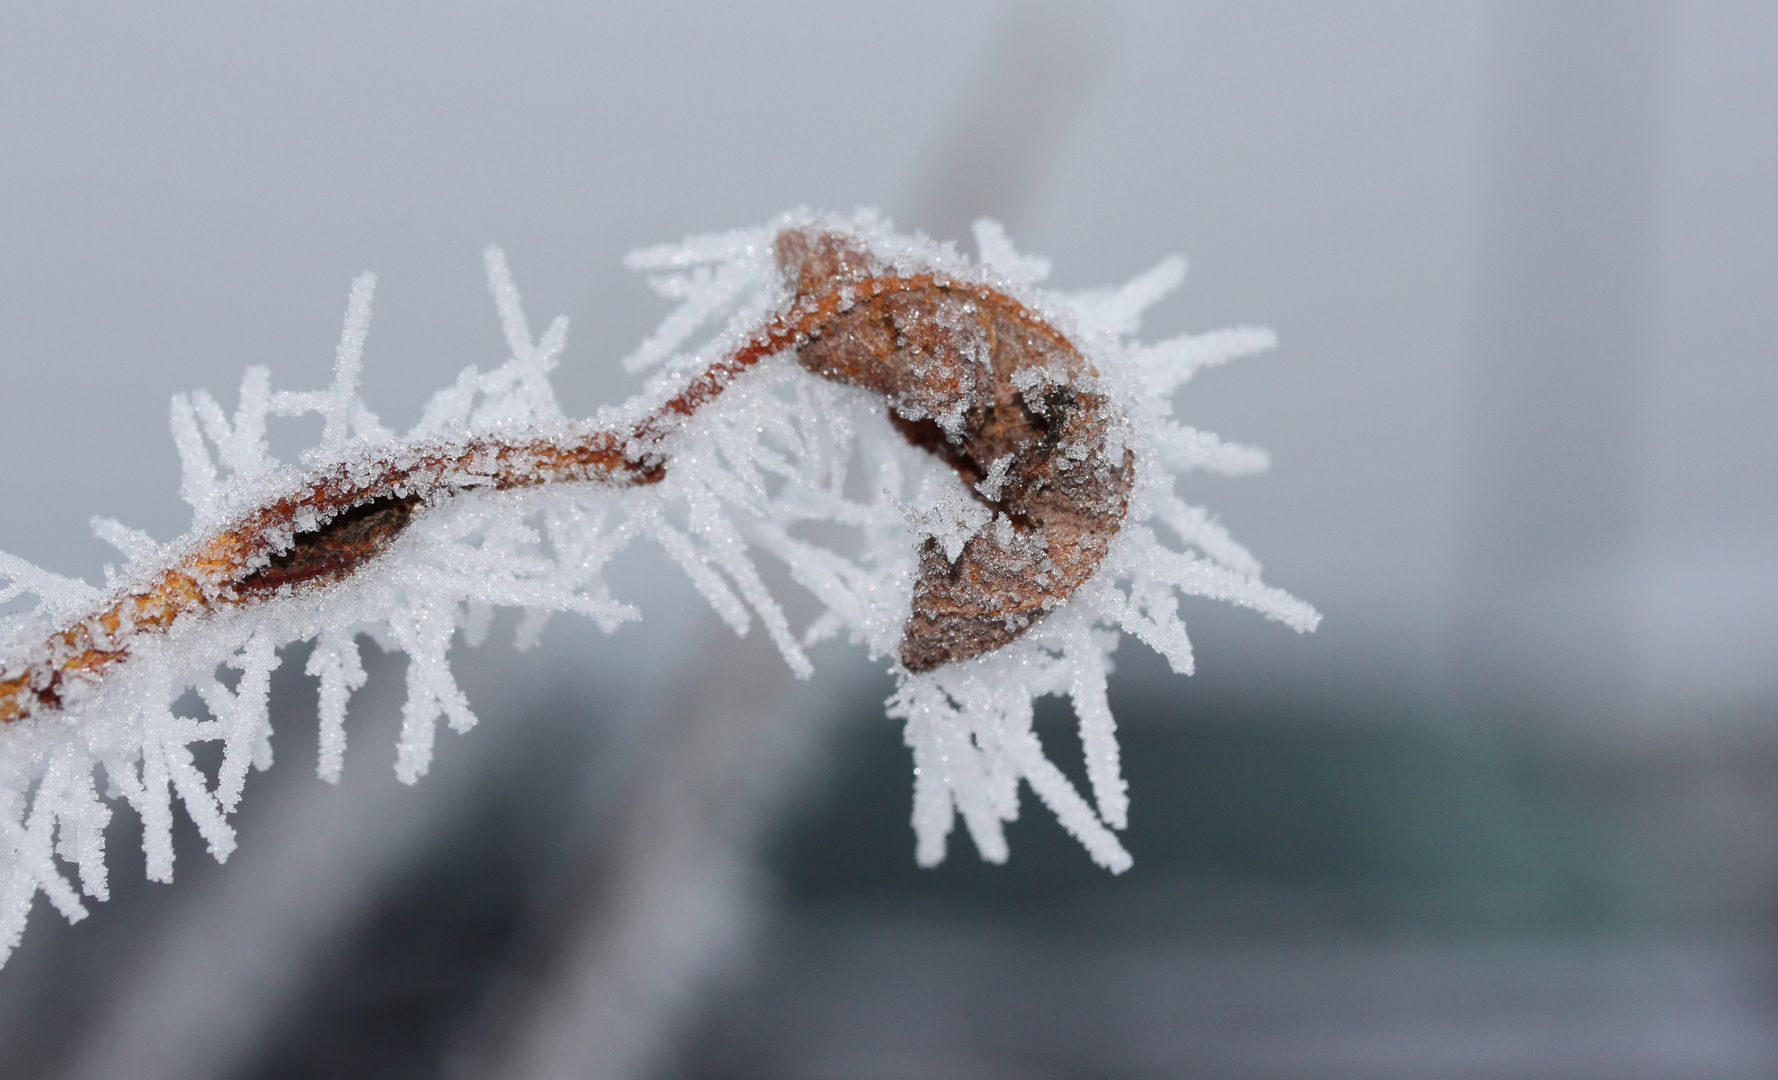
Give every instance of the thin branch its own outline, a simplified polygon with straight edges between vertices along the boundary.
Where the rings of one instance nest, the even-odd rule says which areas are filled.
[[[165,632],[181,619],[266,601],[283,589],[322,585],[344,579],[394,540],[419,505],[471,488],[511,489],[559,482],[598,481],[621,486],[647,485],[663,480],[669,465],[666,443],[682,425],[758,361],[819,337],[845,315],[891,295],[958,295],[990,307],[1073,354],[1064,337],[1017,301],[989,287],[938,280],[932,273],[830,276],[819,294],[800,289],[790,306],[726,357],[707,368],[626,432],[597,429],[551,438],[396,444],[368,467],[361,461],[337,465],[304,477],[290,494],[245,513],[192,544],[144,585],[120,588],[101,608],[53,633],[45,642],[5,661],[0,671],[0,724],[62,707],[74,684],[96,682],[104,672],[128,659],[137,638]],[[854,372],[824,371],[828,376],[865,384]],[[321,522],[321,527],[301,532],[299,521]]]

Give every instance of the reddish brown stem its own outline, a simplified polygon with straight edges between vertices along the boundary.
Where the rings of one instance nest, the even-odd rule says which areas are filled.
[[[136,636],[166,632],[178,620],[221,609],[262,602],[282,589],[342,580],[387,546],[419,505],[469,487],[518,488],[562,481],[600,480],[620,485],[647,485],[663,479],[668,465],[664,443],[690,417],[725,390],[739,374],[765,358],[808,341],[861,302],[894,294],[958,288],[937,283],[931,273],[877,274],[816,295],[800,293],[792,306],[625,433],[593,429],[578,437],[513,441],[479,440],[427,453],[425,447],[406,447],[369,480],[362,479],[362,466],[334,468],[305,478],[291,494],[245,514],[194,545],[148,584],[116,593],[97,610],[59,630],[28,655],[0,664],[0,724],[63,706],[70,683],[94,681],[128,658]],[[1061,336],[1009,297],[981,286],[966,286],[967,295],[1009,311],[1061,340]],[[324,522],[321,528],[298,534],[294,524],[301,519]],[[353,519],[354,508],[370,508]]]

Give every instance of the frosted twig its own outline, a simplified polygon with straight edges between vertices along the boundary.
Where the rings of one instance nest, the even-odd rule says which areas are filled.
[[[362,563],[385,548],[419,505],[473,488],[509,489],[589,479],[622,486],[654,484],[663,478],[670,461],[665,443],[687,419],[722,393],[739,374],[763,359],[816,336],[842,312],[864,299],[947,289],[928,273],[866,277],[805,301],[776,318],[626,431],[578,425],[561,435],[380,445],[374,458],[353,460],[304,476],[292,489],[192,542],[161,569],[147,573],[149,584],[119,589],[96,610],[71,621],[38,646],[15,651],[0,670],[0,723],[60,707],[76,681],[90,682],[129,657],[137,637],[164,632],[178,620],[221,608],[264,602],[286,587],[324,584],[349,577]],[[1015,300],[982,288],[977,298],[1022,310]],[[342,349],[342,372],[358,361]],[[368,284],[354,288],[355,306]]]
[[[85,911],[57,859],[79,867],[79,892],[104,897],[105,790],[141,816],[148,877],[171,880],[173,802],[181,802],[219,861],[235,847],[231,815],[253,769],[271,765],[270,676],[283,644],[315,640],[305,670],[319,680],[319,775],[340,779],[349,696],[366,682],[357,635],[411,655],[396,774],[411,784],[429,769],[438,720],[466,732],[476,719],[446,656],[460,628],[468,645],[482,640],[495,606],[524,609],[515,644],[532,645],[552,612],[584,613],[609,632],[638,614],[611,594],[602,570],[632,542],[657,542],[736,633],[759,623],[797,676],[812,672],[807,645],[842,634],[889,661],[900,685],[890,704],[914,756],[916,860],[941,861],[959,814],[983,858],[1000,862],[1026,784],[1103,867],[1120,872],[1132,859],[1119,840],[1129,805],[1104,678],[1121,631],[1140,638],[1186,674],[1194,662],[1178,598],[1198,595],[1247,607],[1302,631],[1319,621],[1312,607],[1259,581],[1259,564],[1216,520],[1173,491],[1181,471],[1261,471],[1265,453],[1172,422],[1169,395],[1196,370],[1273,344],[1271,332],[1251,327],[1146,346],[1132,340],[1144,309],[1182,280],[1184,261],[1169,258],[1124,286],[1068,295],[1038,290],[1048,261],[1018,253],[997,224],[979,224],[980,264],[863,214],[842,218],[797,212],[773,224],[639,252],[627,260],[681,305],[633,357],[633,368],[668,361],[642,397],[591,422],[563,419],[548,380],[567,338],[559,318],[535,341],[503,253],[489,247],[484,263],[510,355],[485,375],[471,367],[436,395],[405,440],[384,429],[357,394],[375,278],[355,281],[328,390],[273,393],[266,368],[249,368],[232,418],[204,391],[174,397],[170,418],[195,527],[166,545],[107,518],[93,524],[128,560],[102,591],[0,553],[0,600],[36,593],[37,611],[0,620],[0,960],[11,949],[39,890],[71,920]],[[1031,725],[1035,697],[1068,696],[1080,720],[1090,799],[1048,758]],[[267,416],[321,413],[325,431],[298,469],[277,464],[265,439]],[[795,628],[754,560],[774,555],[820,610]],[[192,743],[222,744],[214,780],[196,765]],[[176,715],[175,702],[195,689],[210,718]],[[722,324],[708,341],[678,353],[700,326]],[[1183,548],[1162,543],[1157,519]]]

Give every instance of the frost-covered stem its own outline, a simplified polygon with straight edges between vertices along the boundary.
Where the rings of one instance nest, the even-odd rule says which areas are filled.
[[[404,525],[414,504],[469,488],[511,489],[565,481],[601,481],[625,486],[657,483],[667,471],[666,442],[688,418],[723,392],[738,374],[769,356],[805,342],[832,319],[863,300],[893,293],[952,286],[929,273],[876,276],[818,296],[804,296],[723,359],[707,368],[627,431],[595,429],[542,438],[397,444],[371,466],[355,461],[308,475],[288,495],[254,509],[186,546],[166,567],[118,590],[103,607],[53,633],[46,641],[5,660],[0,672],[0,724],[61,707],[70,691],[127,659],[138,636],[165,632],[180,619],[266,600],[282,589],[343,579],[383,548]],[[319,527],[359,507],[386,507],[388,512],[354,530],[331,535]],[[300,570],[277,567],[273,560],[307,544]],[[1016,301],[977,284],[970,293],[1024,311]]]
[[[166,631],[180,618],[269,598],[283,582],[269,573],[271,559],[296,544],[300,521],[325,522],[350,509],[387,500],[420,499],[469,487],[511,488],[564,480],[600,479],[623,483],[647,483],[659,478],[661,467],[627,459],[620,436],[597,430],[583,437],[506,443],[478,440],[464,445],[400,446],[367,476],[362,466],[340,466],[305,479],[296,492],[253,510],[194,543],[144,585],[124,588],[103,608],[56,632],[25,659],[12,658],[0,683],[0,721],[17,720],[45,708],[60,708],[72,682],[89,680],[129,657],[134,638]],[[321,554],[334,560],[307,574],[309,580],[345,577],[366,557],[382,549],[393,529],[339,541]]]
[[[499,250],[485,259],[511,358],[485,375],[470,366],[435,396],[405,441],[383,427],[356,394],[375,278],[355,280],[330,388],[273,394],[265,368],[248,369],[233,420],[207,392],[174,397],[171,420],[196,527],[166,546],[114,521],[94,524],[129,560],[104,593],[0,553],[1,599],[36,592],[35,614],[4,619],[0,685],[0,959],[16,944],[37,891],[72,921],[86,912],[56,860],[78,863],[82,892],[103,898],[105,805],[93,771],[142,818],[148,877],[171,880],[175,799],[220,861],[236,847],[231,814],[250,770],[271,765],[270,674],[283,644],[316,639],[306,670],[318,678],[322,778],[338,778],[349,695],[365,682],[357,635],[410,655],[396,776],[411,784],[427,771],[438,718],[465,732],[476,719],[446,660],[459,628],[467,645],[481,641],[496,606],[525,609],[514,643],[525,648],[551,612],[583,613],[609,632],[638,612],[613,598],[602,569],[636,541],[658,542],[737,635],[758,619],[795,676],[811,674],[807,646],[843,634],[890,662],[899,687],[889,706],[915,755],[918,861],[939,862],[960,818],[985,859],[1000,862],[1025,782],[1107,870],[1131,865],[1119,838],[1128,807],[1104,679],[1119,630],[1142,639],[1185,675],[1194,663],[1178,604],[1181,595],[1232,601],[1306,632],[1320,620],[1311,606],[1261,581],[1259,562],[1172,485],[1188,469],[1235,475],[1264,469],[1265,454],[1172,421],[1171,394],[1199,370],[1273,345],[1271,332],[1249,328],[1136,343],[1142,311],[1182,280],[1184,262],[1170,258],[1119,287],[1072,294],[1038,289],[1048,264],[1018,254],[993,222],[977,223],[978,264],[922,237],[898,237],[867,212],[848,219],[793,211],[770,226],[639,251],[626,260],[681,305],[623,366],[670,365],[643,396],[593,420],[566,420],[546,379],[565,343],[565,318],[534,340]],[[1090,799],[1050,762],[1032,726],[1034,699],[1070,696],[1080,720]],[[267,417],[321,413],[326,427],[301,470],[281,468],[264,442]],[[799,635],[755,566],[754,553],[771,554],[822,609]],[[190,744],[216,741],[223,755],[212,785]],[[678,351],[702,325],[726,314],[726,326],[702,346]],[[211,720],[174,711],[185,691],[196,690]]]

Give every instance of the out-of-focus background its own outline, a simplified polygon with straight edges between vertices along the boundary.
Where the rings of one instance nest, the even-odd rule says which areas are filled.
[[[1240,322],[1275,325],[1284,348],[1193,381],[1176,403],[1190,422],[1274,451],[1270,476],[1189,485],[1326,623],[1306,639],[1206,602],[1188,607],[1201,674],[1183,680],[1128,641],[1112,688],[1133,789],[1132,872],[1106,876],[1034,805],[1013,830],[1011,863],[985,867],[962,838],[935,872],[913,867],[907,752],[880,707],[890,683],[853,651],[831,647],[798,685],[759,641],[734,642],[665,564],[638,556],[619,583],[648,619],[611,637],[560,619],[539,651],[458,650],[480,729],[441,741],[435,774],[409,791],[390,772],[401,661],[381,661],[355,705],[344,786],[313,779],[313,694],[297,651],[275,677],[278,768],[250,780],[237,856],[220,868],[185,834],[174,886],[142,883],[138,828],[122,813],[111,830],[113,899],[73,928],[41,905],[0,981],[0,1077],[178,1078],[541,1076],[700,1078],[1766,1078],[1778,1071],[1778,10],[1757,0],[1066,4],[903,1],[886,5],[11,4],[0,12],[0,548],[93,579],[109,554],[87,531],[96,512],[170,538],[188,525],[164,418],[170,393],[201,385],[228,397],[249,362],[297,389],[325,383],[351,276],[380,272],[364,392],[396,427],[463,366],[504,358],[478,252],[504,244],[533,318],[572,317],[560,397],[582,414],[632,388],[615,363],[664,311],[618,260],[631,247],[761,221],[789,206],[879,206],[902,227],[960,240],[974,216],[995,215],[1070,288],[1116,281],[1182,250],[1192,277],[1149,321],[1152,337]],[[1075,745],[1061,707],[1040,728],[1061,757]],[[292,452],[318,433],[294,422],[274,448]]]

